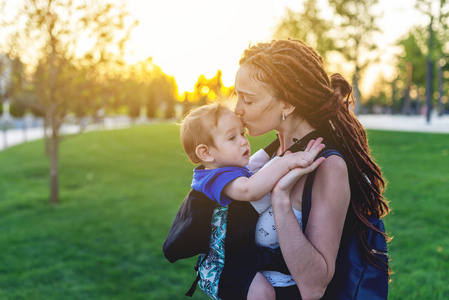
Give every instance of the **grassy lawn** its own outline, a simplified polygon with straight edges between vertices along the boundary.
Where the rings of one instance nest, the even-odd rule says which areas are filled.
[[[195,276],[193,269],[195,258],[171,264],[163,257],[161,246],[177,210],[189,188],[193,167],[183,154],[178,135],[178,128],[170,123],[114,131],[92,132],[65,139],[61,144],[60,171],[61,204],[52,207],[48,203],[48,159],[44,156],[43,141],[37,141],[24,144],[0,152],[0,299],[168,299],[189,299],[184,296]],[[449,258],[449,135],[369,131],[369,139],[375,156],[389,182],[387,194],[393,212],[386,219],[387,229],[395,239],[389,245],[394,273],[389,299],[449,299]],[[270,134],[252,140],[253,152],[268,143],[275,135]],[[208,299],[198,289],[192,299]]]

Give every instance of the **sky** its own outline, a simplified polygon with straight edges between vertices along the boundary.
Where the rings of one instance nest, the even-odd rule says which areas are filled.
[[[185,91],[193,91],[195,82],[202,73],[208,78],[213,77],[219,69],[223,72],[223,81],[226,86],[232,86],[242,52],[249,44],[271,40],[274,29],[287,7],[298,12],[302,7],[302,0],[229,0],[225,1],[211,0],[128,0],[128,10],[140,22],[138,27],[134,29],[130,43],[130,53],[127,58],[130,63],[152,57],[155,64],[161,67],[166,74],[175,77],[181,95]],[[392,69],[391,65],[394,48],[390,46],[416,24],[426,24],[427,19],[414,9],[415,0],[379,0],[379,6],[384,15],[377,21],[383,31],[375,39],[382,52],[381,63],[367,71],[365,83],[373,81],[380,73],[384,73],[386,77],[391,76]],[[331,16],[325,0],[317,0],[325,18]]]

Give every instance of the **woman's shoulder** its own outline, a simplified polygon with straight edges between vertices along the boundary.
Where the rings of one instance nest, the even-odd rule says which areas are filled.
[[[320,177],[322,176],[329,177],[337,179],[341,176],[343,176],[342,180],[343,179],[348,178],[348,167],[344,158],[340,156],[335,154],[336,155],[331,155],[326,158],[324,162],[322,162],[317,171],[317,176]]]
[[[337,209],[340,207],[347,207],[350,199],[351,191],[351,187],[348,167],[344,159],[337,155],[331,155],[319,166],[315,175],[313,187],[313,194],[317,197],[314,197],[315,204],[321,203],[326,205],[321,207],[327,207],[332,211]]]

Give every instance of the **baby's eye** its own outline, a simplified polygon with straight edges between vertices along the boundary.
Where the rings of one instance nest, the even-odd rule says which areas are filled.
[[[244,103],[248,105],[250,105],[254,102],[249,101],[245,99],[244,98]]]
[[[231,141],[235,139],[235,136],[233,136],[228,139],[230,141]]]

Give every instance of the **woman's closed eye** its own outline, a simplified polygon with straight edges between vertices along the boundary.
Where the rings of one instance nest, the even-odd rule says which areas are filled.
[[[250,105],[254,102],[249,101],[249,100],[244,98],[243,100],[246,105]]]
[[[244,94],[239,94],[238,97],[240,101],[240,99],[242,100],[244,104],[249,105],[251,105],[253,102],[249,100],[248,100],[247,96]]]

